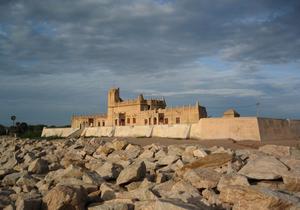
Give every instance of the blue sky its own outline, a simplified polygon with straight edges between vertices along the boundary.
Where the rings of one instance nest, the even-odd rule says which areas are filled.
[[[111,86],[120,86],[123,99],[134,97],[143,92],[146,97],[165,97],[169,106],[192,104],[199,100],[202,105],[207,107],[210,116],[220,116],[227,108],[235,108],[244,116],[256,115],[256,103],[260,101],[259,114],[266,117],[285,118],[300,118],[300,75],[299,68],[300,48],[299,1],[264,0],[254,1],[217,0],[213,3],[208,0],[199,1],[183,0],[162,1],[152,0],[89,0],[43,1],[33,0],[27,1],[19,0],[13,1],[5,0],[0,3],[0,124],[10,124],[10,116],[15,113],[17,120],[35,124],[40,123],[61,125],[69,123],[72,114],[106,113],[106,93]]]

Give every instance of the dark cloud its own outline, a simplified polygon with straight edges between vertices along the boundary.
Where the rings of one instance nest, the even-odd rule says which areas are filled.
[[[299,15],[299,1],[232,1],[188,1],[170,1],[162,5],[157,1],[146,0],[138,1],[119,1],[71,0],[63,1],[55,0],[46,2],[37,0],[23,1],[4,1],[0,8],[2,29],[7,35],[0,38],[0,51],[4,52],[0,58],[1,72],[14,74],[26,73],[39,74],[60,72],[63,67],[63,72],[88,71],[90,69],[76,69],[69,65],[77,65],[83,63],[93,63],[100,69],[106,68],[115,72],[125,74],[129,72],[139,73],[152,72],[175,68],[194,61],[202,57],[218,54],[225,59],[236,61],[258,61],[264,63],[298,61],[300,54],[300,29],[298,21]]]
[[[300,51],[300,2],[296,0],[270,0],[254,1],[218,0],[214,1],[204,0],[199,1],[179,0],[162,1],[150,0],[53,0],[49,1],[31,0],[1,0],[0,5],[0,71],[1,105],[8,112],[18,109],[27,110],[29,116],[34,108],[39,106],[40,114],[45,112],[46,106],[51,116],[56,111],[64,114],[68,110],[79,112],[86,110],[97,111],[97,105],[101,105],[101,111],[105,111],[105,102],[99,102],[98,98],[105,99],[105,92],[109,86],[116,85],[124,88],[125,96],[139,91],[146,92],[150,95],[167,95],[171,102],[182,103],[191,102],[191,98],[202,97],[210,106],[214,103],[229,104],[233,101],[241,104],[255,101],[261,98],[278,103],[279,99],[278,92],[293,100],[295,105],[300,103],[295,98],[295,90],[300,86],[299,73],[291,74],[289,64],[296,63],[294,69],[299,67]],[[283,65],[283,69],[272,76],[272,69],[265,69],[264,65]],[[203,61],[212,57],[218,65],[212,67]],[[279,109],[274,108],[269,114],[276,114]],[[13,109],[11,103],[19,104]],[[296,110],[292,106],[288,110]],[[83,102],[90,100],[88,105]],[[286,111],[287,115],[293,111]],[[290,78],[291,83],[285,78]],[[182,99],[182,94],[187,97]]]

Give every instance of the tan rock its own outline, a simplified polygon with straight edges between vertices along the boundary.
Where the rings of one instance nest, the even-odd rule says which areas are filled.
[[[137,162],[130,165],[126,168],[122,170],[118,177],[116,181],[117,184],[120,185],[135,181],[139,181],[143,179],[145,177],[146,173],[146,167],[143,161],[141,162]]]
[[[289,195],[263,188],[252,186],[239,186],[235,185],[235,186],[232,185],[225,188],[221,191],[219,199],[223,202],[230,203],[234,205],[233,209],[245,209],[252,210],[250,209],[263,210],[277,210],[288,209],[299,204],[299,198],[294,197]]]
[[[124,192],[116,193],[116,198],[121,199],[132,199],[137,200],[135,199],[142,200],[152,200],[157,199],[156,195],[150,190],[146,188],[137,188],[137,189],[126,192]]]
[[[47,194],[43,199],[44,203],[45,203],[47,208],[53,210],[69,209],[78,210],[85,210],[85,205],[87,198],[87,194],[85,190],[81,187],[61,186],[57,186],[50,190]]]
[[[95,170],[100,176],[106,180],[115,179],[118,177],[122,169],[122,167],[118,165],[109,162],[105,162],[103,165],[95,169]]]
[[[222,191],[223,188],[225,188],[230,185],[251,186],[250,185],[246,177],[242,175],[236,174],[224,174],[220,179],[218,185],[217,184],[217,189],[220,191]]]
[[[219,199],[219,195],[218,195],[211,189],[206,189],[202,191],[202,194],[203,196],[211,206],[212,205],[214,204],[217,205],[221,204],[221,203]]]
[[[41,195],[28,193],[27,194],[19,195],[17,200],[16,203],[16,210],[40,210],[42,204],[42,200],[40,196]]]
[[[208,188],[212,188],[216,187],[221,177],[221,174],[218,173],[212,169],[202,168],[198,168],[196,169],[189,169],[184,172],[183,176],[182,176],[184,180],[188,181],[195,187],[199,189]]]
[[[285,189],[289,190],[290,191],[300,191],[300,171],[295,171],[291,170],[293,171],[289,171],[282,175]]]
[[[129,143],[123,140],[120,140],[116,139],[112,141],[112,143],[113,149],[117,151],[125,149],[128,144]]]
[[[269,180],[281,178],[283,174],[285,174],[288,170],[288,169],[284,164],[274,157],[270,156],[258,156],[258,157],[254,159],[249,161],[238,173],[242,175],[249,177],[247,178],[258,179],[262,179]]]
[[[214,167],[218,167],[223,165],[227,163],[232,160],[233,156],[231,154],[223,153],[217,153],[215,154],[211,154],[197,160],[189,164],[184,165],[182,169],[183,171],[187,169],[205,168]]]
[[[173,163],[179,159],[180,157],[176,155],[168,155],[158,160],[158,164],[161,165],[169,165]]]
[[[280,157],[289,156],[291,154],[290,147],[288,146],[271,145],[270,145],[266,145],[259,147],[259,149],[258,150],[269,155],[275,156],[276,157]]]
[[[28,166],[28,171],[32,173],[43,174],[43,173],[47,173],[49,169],[48,168],[48,163],[47,161],[40,158],[37,159],[30,163],[29,168]]]
[[[185,203],[181,201],[176,201],[168,199],[157,199],[157,200],[137,202],[135,204],[135,210],[197,210],[202,209],[204,210],[206,208],[199,208],[199,207],[192,204]]]

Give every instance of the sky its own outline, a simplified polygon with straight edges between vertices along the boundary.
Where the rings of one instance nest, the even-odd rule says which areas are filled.
[[[143,92],[146,98],[164,96],[169,106],[178,106],[188,104],[194,104],[198,101],[207,108],[208,116],[219,117],[227,108],[234,108],[243,116],[253,116],[257,114],[257,107],[259,116],[267,117],[300,119],[300,0],[263,0],[257,1],[241,0],[70,0],[0,0],[0,124],[10,125],[10,115],[17,115],[17,121],[33,124],[64,125],[70,123],[70,119],[73,114],[106,113],[107,92],[112,86],[120,87],[122,99],[132,98]]]

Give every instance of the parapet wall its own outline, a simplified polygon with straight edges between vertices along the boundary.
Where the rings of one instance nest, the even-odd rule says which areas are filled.
[[[193,139],[208,140],[229,139],[233,139],[238,141],[245,140],[263,141],[274,140],[294,139],[300,138],[300,121],[294,120],[275,119],[251,117],[241,117],[237,118],[201,118],[198,123],[192,124],[161,125],[147,126],[127,126],[105,127],[91,127],[85,128],[81,134],[81,136],[89,137],[93,136],[100,137],[160,137],[182,139],[186,139],[190,138]],[[65,128],[58,128],[52,129],[48,128],[44,128],[42,136],[46,137],[51,136],[66,137],[77,131],[79,129]]]
[[[300,136],[300,121],[294,120],[271,119],[269,118],[258,118],[258,122],[261,138],[263,140],[270,140],[268,139],[275,140],[279,140],[299,138]]]
[[[42,133],[41,137],[52,137],[56,136],[57,137],[68,137],[80,129],[76,128],[48,128],[44,127]]]
[[[204,118],[200,120],[197,124],[192,125],[190,134],[190,138],[207,140],[214,139],[224,139],[245,140],[252,140],[259,141],[261,140],[260,135],[257,119],[256,117],[242,117],[240,118]]]
[[[81,136],[90,137],[111,137],[115,134],[114,133],[115,128],[113,127],[89,127],[85,128],[81,134]]]
[[[117,126],[115,129],[114,137],[150,137],[152,136],[153,126]]]
[[[152,137],[157,137],[174,138],[185,139],[189,138],[190,129],[191,125],[187,124],[176,124],[174,125],[159,125],[153,126]]]

